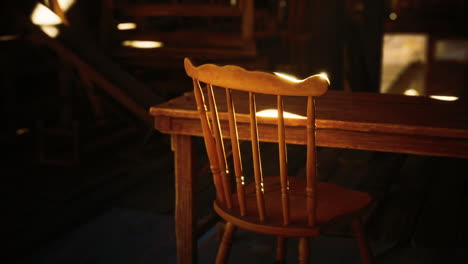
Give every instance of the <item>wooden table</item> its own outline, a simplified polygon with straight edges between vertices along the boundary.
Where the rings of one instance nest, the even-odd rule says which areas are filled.
[[[318,146],[428,155],[468,158],[468,105],[460,101],[447,102],[421,97],[411,97],[395,95],[329,91],[326,95],[316,98],[317,126],[316,138]],[[177,251],[178,263],[196,263],[196,252],[197,246],[195,234],[194,185],[193,173],[192,136],[203,136],[193,94],[188,93],[184,95],[157,106],[151,107],[150,112],[154,119],[155,128],[163,133],[172,134],[172,149],[175,155],[176,201],[175,214]],[[249,140],[247,95],[234,94],[234,100],[238,115],[239,139]],[[285,119],[287,143],[298,144],[306,144],[305,124],[303,119]],[[277,140],[275,118],[258,118],[259,126],[259,138],[263,141],[273,142]],[[305,115],[305,102],[298,98],[285,98],[285,111],[300,115]],[[275,96],[257,96],[257,111],[274,108]],[[227,131],[227,115],[222,115],[226,108],[221,104],[218,109],[225,122],[221,124],[225,134]],[[215,94],[218,102],[223,102],[223,90]]]

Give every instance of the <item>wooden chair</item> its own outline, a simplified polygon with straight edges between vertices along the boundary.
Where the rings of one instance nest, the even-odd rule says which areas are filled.
[[[227,222],[215,263],[224,263],[228,255],[231,241],[235,227],[258,233],[277,236],[277,261],[283,263],[285,259],[285,237],[299,237],[299,263],[308,263],[308,237],[319,235],[321,226],[339,218],[350,218],[357,239],[360,253],[364,263],[371,263],[372,257],[360,224],[360,215],[372,200],[368,194],[346,189],[331,183],[316,182],[315,112],[314,107],[314,96],[325,94],[329,85],[328,79],[317,74],[297,83],[265,72],[247,71],[237,66],[226,66],[222,67],[211,64],[207,64],[195,67],[187,57],[184,62],[186,73],[193,79],[194,91],[201,122],[206,148],[210,163],[217,196],[214,205],[215,212]],[[298,96],[307,97],[307,143],[306,180],[299,177],[288,177],[285,128],[285,119],[283,115],[283,96]],[[277,121],[279,154],[279,176],[263,177],[260,154],[255,95],[264,94],[276,95],[278,115]],[[247,118],[236,113],[234,104],[233,93],[248,92],[250,129],[254,174],[254,181],[250,184],[245,183],[238,137],[239,133],[236,119]],[[235,180],[236,192],[232,191],[230,176],[231,171],[228,166],[226,149],[222,138],[230,138]],[[219,115],[213,86],[224,88],[227,108],[227,114]],[[227,119],[229,124],[228,129],[219,125]],[[206,93],[202,88],[202,83],[206,84]],[[218,94],[218,98],[225,97]],[[229,133],[223,134],[223,130]]]

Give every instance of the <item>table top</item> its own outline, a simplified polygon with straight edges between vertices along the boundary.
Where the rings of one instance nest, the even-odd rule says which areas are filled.
[[[468,104],[462,101],[449,102],[423,97],[369,93],[357,93],[338,91],[329,91],[324,95],[316,98],[316,112],[317,144],[324,146],[343,147],[420,154],[459,157],[468,157]],[[192,92],[186,94],[159,105],[151,107],[150,112],[155,118],[155,127],[163,132],[171,132],[157,123],[165,118],[178,119],[186,121],[199,118]],[[233,97],[238,116],[237,120],[241,123],[249,123],[247,93],[235,93]],[[298,97],[287,97],[284,102],[284,110],[301,116],[305,115],[306,98]],[[267,109],[275,108],[276,101],[274,96],[266,95],[257,95],[257,112]],[[220,89],[215,92],[221,119],[227,119],[224,97],[224,91]],[[285,125],[290,128],[305,126],[305,119],[286,118]],[[348,143],[338,142],[337,137],[330,137],[335,132],[349,137]],[[275,124],[276,118],[264,118],[258,117],[259,124]],[[377,141],[369,145],[362,137],[374,137]],[[426,144],[425,150],[417,150],[421,144]],[[415,146],[409,146],[414,150],[405,150],[405,144]],[[188,126],[183,133],[191,135]],[[289,142],[301,144],[301,142],[292,140]],[[192,135],[199,135],[196,131]],[[383,138],[377,140],[376,136]]]

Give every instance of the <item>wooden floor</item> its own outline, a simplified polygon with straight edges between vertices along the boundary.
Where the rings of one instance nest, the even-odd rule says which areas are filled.
[[[143,147],[132,150],[97,153],[95,157],[77,167],[58,167],[38,165],[27,161],[33,159],[34,153],[26,151],[13,157],[6,170],[9,174],[6,204],[6,223],[1,230],[8,242],[8,257],[20,263],[174,263],[175,246],[173,228],[174,183],[169,138],[155,133]],[[371,193],[375,200],[365,218],[365,225],[379,263],[444,263],[448,260],[466,259],[466,250],[455,248],[468,248],[468,178],[467,160],[328,148],[318,148],[319,179]],[[326,236],[312,241],[312,256],[320,263],[356,263],[357,251],[346,226],[334,226],[325,232]],[[271,239],[239,231],[233,250],[233,263],[255,260],[251,263],[271,263],[274,247]],[[211,203],[213,192],[209,174],[205,172],[199,175],[197,196],[200,222],[212,212]],[[200,258],[204,264],[213,258],[216,247],[216,233],[212,229],[200,237]],[[291,174],[300,177],[304,172],[303,163],[305,148],[298,146],[289,146]],[[15,148],[21,147],[27,150],[31,146],[27,139],[16,139]],[[271,144],[261,144],[265,153],[272,153],[276,146]],[[202,140],[197,140],[196,145],[200,151],[199,158],[204,156]],[[198,169],[207,168],[203,157],[197,164]],[[297,249],[296,242],[291,241],[291,252]],[[277,168],[265,167],[265,175]],[[274,155],[263,157],[268,160],[276,159]]]
[[[176,263],[173,229],[173,218],[170,216],[121,208],[114,208],[97,217],[92,221],[51,244],[18,262],[23,264],[36,263],[129,263]],[[373,242],[372,246],[376,257],[376,263],[388,264],[393,263],[405,264],[448,263],[465,263],[468,259],[468,251],[463,248],[451,248],[447,247],[427,248],[404,246],[386,248]],[[238,230],[235,234],[230,256],[229,263],[273,263],[275,254],[275,238]],[[359,263],[359,256],[355,240],[350,237],[325,235],[320,237],[311,239],[310,247],[311,257],[311,263]],[[199,239],[199,263],[213,263],[218,243],[215,227]],[[287,244],[287,263],[297,263],[297,239],[290,239]]]

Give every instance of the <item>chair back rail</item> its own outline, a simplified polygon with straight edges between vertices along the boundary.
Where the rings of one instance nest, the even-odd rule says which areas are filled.
[[[257,71],[248,71],[240,67],[229,65],[221,67],[213,64],[206,64],[195,67],[189,59],[185,59],[184,64],[186,72],[192,78],[204,83],[209,83],[215,86],[223,87],[241,91],[265,94],[291,96],[319,96],[323,94],[327,91],[329,84],[328,80],[324,79],[323,75],[319,74],[311,76],[303,80],[297,81],[293,81],[273,75],[269,73]]]
[[[210,63],[195,67],[187,57],[184,62],[186,72],[193,79],[194,91],[207,151],[210,163],[218,201],[229,210],[233,209],[234,204],[230,176],[223,138],[213,86],[225,88],[229,134],[235,178],[236,194],[238,201],[238,208],[240,216],[246,216],[248,199],[246,195],[244,174],[239,144],[235,106],[232,96],[233,90],[248,92],[250,127],[250,136],[253,165],[255,194],[258,222],[268,224],[268,213],[265,208],[265,193],[258,132],[255,95],[258,93],[276,95],[278,116],[277,124],[280,179],[282,216],[282,223],[285,227],[290,225],[290,199],[291,191],[289,187],[287,152],[285,134],[283,100],[284,96],[307,96],[307,145],[305,198],[308,221],[304,225],[315,226],[316,198],[316,171],[315,120],[314,97],[325,93],[329,85],[328,79],[318,75],[313,76],[301,81],[290,81],[266,72],[248,71],[236,66],[217,66]],[[202,83],[206,84],[206,92],[202,88]]]

